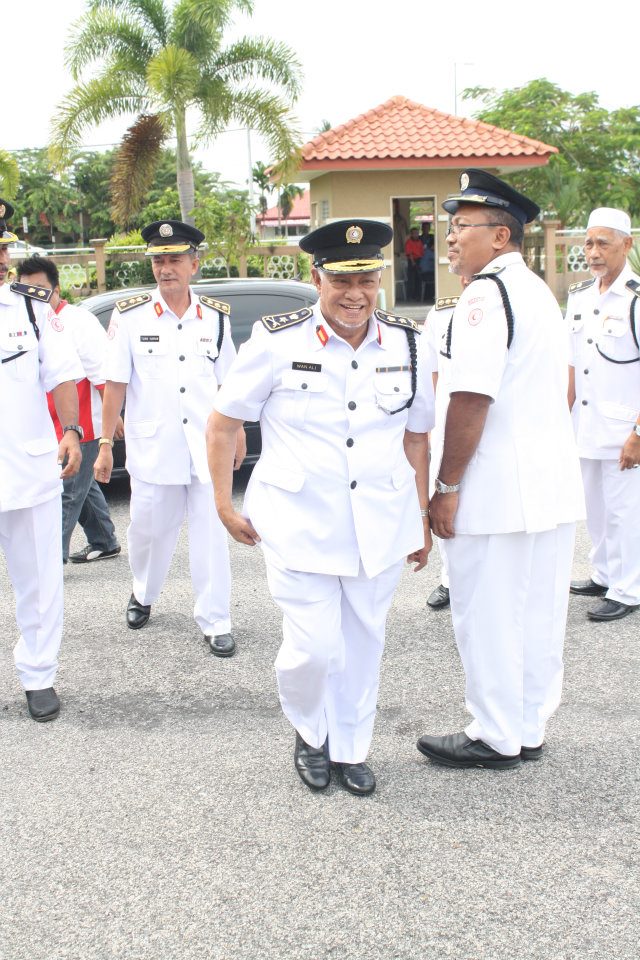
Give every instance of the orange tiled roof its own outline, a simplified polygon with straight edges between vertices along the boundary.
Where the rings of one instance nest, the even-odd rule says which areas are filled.
[[[303,196],[294,198],[291,212],[287,222],[295,220],[310,221],[310,190],[305,190]],[[266,214],[258,214],[256,217],[257,222],[265,223],[273,221],[277,222],[279,218],[279,213],[277,205],[267,209]]]
[[[475,165],[500,166],[518,164],[537,165],[546,163],[550,155],[557,152],[557,148],[533,139],[507,131],[481,121],[458,117],[432,109],[400,96],[395,97],[344,124],[316,136],[302,148],[301,170],[347,168],[436,167],[459,166],[473,159]]]

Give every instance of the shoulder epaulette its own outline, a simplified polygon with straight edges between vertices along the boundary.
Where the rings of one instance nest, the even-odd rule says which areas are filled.
[[[313,314],[313,310],[307,306],[296,311],[272,315],[266,315],[261,318],[263,324],[269,332],[275,332],[298,324],[308,319]]]
[[[454,297],[446,297],[438,298],[433,306],[437,310],[442,310],[442,309],[455,307],[458,302],[460,298],[458,295]]]
[[[505,267],[503,266],[495,266],[483,270],[473,276],[472,280],[481,279],[485,276],[491,276],[496,275],[504,271]]]
[[[595,278],[592,277],[581,281],[576,282],[568,286],[568,294],[573,293],[581,290],[586,289],[595,283]]]
[[[49,289],[43,288],[36,286],[15,281],[11,284],[10,289],[14,292],[31,298],[38,301],[48,303],[52,295],[53,291]]]
[[[230,305],[226,302],[220,301],[205,295],[199,295],[200,302],[209,307],[228,316],[230,315],[231,311]]]
[[[412,331],[416,333],[420,333],[421,329],[415,321],[409,318],[394,315],[380,309],[376,309],[374,312],[374,316],[379,320],[391,326],[404,328]]]
[[[636,297],[640,297],[640,283],[632,279],[625,284],[626,288],[630,290]]]
[[[115,306],[119,313],[123,313],[141,305],[142,304],[150,302],[152,298],[151,294],[139,294],[139,295],[116,301]]]

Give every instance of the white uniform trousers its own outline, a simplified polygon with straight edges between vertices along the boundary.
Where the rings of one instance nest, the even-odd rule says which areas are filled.
[[[45,689],[53,685],[57,669],[63,622],[63,589],[61,496],[57,495],[51,499],[35,506],[0,513],[0,543],[5,554],[9,577],[13,586],[16,600],[16,619],[21,635],[14,649],[14,659],[20,680],[25,690]]]
[[[380,665],[384,644],[386,618],[402,569],[401,560],[373,578],[367,578],[361,566],[358,576],[335,576],[282,569],[267,561],[268,582],[273,598],[283,612],[283,642],[275,662],[275,668],[281,704],[285,715],[307,743],[319,748],[327,738],[330,758],[337,762],[358,763],[366,759],[371,742],[376,712]]]
[[[576,524],[562,524],[557,529],[531,534],[457,535],[446,543],[450,566],[452,620],[466,679],[466,706],[474,718],[465,731],[470,738],[482,740],[494,749],[506,755],[518,754],[522,746],[535,747],[543,742],[546,722],[560,703],[563,675],[563,651]]]
[[[607,598],[632,606],[640,604],[640,469],[620,470],[617,460],[583,459],[581,465],[587,509],[587,525],[592,543],[592,549],[589,556],[593,569],[593,581],[608,587]]]
[[[440,582],[442,585],[448,589],[450,585],[448,564],[449,564],[447,553],[447,540],[444,540],[434,535],[434,541],[436,542],[441,561]]]
[[[227,534],[215,510],[212,484],[200,482],[194,477],[189,485],[150,484],[131,476],[130,524],[127,532],[130,566],[133,576],[133,594],[142,605],[152,605],[160,594],[172,560],[181,526],[186,516],[188,523],[189,559],[192,584],[196,596],[194,618],[205,635],[218,635],[230,632],[230,567]]]

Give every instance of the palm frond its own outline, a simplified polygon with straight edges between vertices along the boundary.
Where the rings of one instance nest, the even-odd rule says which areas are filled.
[[[14,197],[17,193],[20,178],[19,173],[19,167],[15,158],[7,151],[0,149],[0,191],[4,197]]]
[[[169,26],[170,14],[164,0],[88,0],[88,10],[113,10],[121,17],[129,17],[141,23],[154,34],[157,40],[162,45],[167,41]]]
[[[160,156],[161,148],[166,138],[166,130],[161,118],[156,115],[141,115],[126,133],[116,155],[110,185],[112,202],[111,215],[114,222],[119,226],[124,228],[130,223],[141,208],[147,192],[152,184]]]
[[[159,51],[149,63],[147,69],[147,80],[149,87],[166,105],[170,104],[182,108],[192,101],[198,86],[200,76],[199,65],[193,56],[187,51],[172,45],[167,45]]]
[[[283,88],[283,92],[292,99],[296,99],[300,94],[302,73],[300,64],[289,47],[280,42],[263,38],[243,38],[217,54],[211,70],[230,82],[241,82],[249,79],[253,80],[260,79]]]
[[[198,136],[205,141],[210,140],[233,119],[244,126],[257,131],[264,137],[275,160],[280,161],[294,154],[302,139],[286,104],[277,96],[252,87],[242,91],[234,91],[227,88],[226,95],[217,98],[198,99],[202,115],[202,121]],[[224,85],[218,85],[224,89]]]
[[[253,13],[253,0],[179,0],[173,11],[171,34],[171,41],[195,54],[207,56],[219,48],[224,29],[230,25],[235,10],[249,14]]]
[[[91,63],[108,61],[117,58],[126,58],[129,68],[140,74],[144,70],[144,66],[153,55],[158,46],[154,37],[139,24],[132,20],[120,16],[116,11],[99,9],[91,12],[72,25],[68,41],[65,47],[65,62],[74,79],[78,79],[86,67]]]

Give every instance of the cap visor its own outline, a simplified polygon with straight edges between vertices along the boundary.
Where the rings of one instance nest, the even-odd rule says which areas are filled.
[[[185,253],[191,250],[195,252],[195,248],[191,244],[187,243],[175,244],[156,245],[148,248],[145,252],[145,256],[150,256],[177,253]]]
[[[353,260],[329,262],[319,265],[319,269],[331,274],[360,273],[379,271],[384,268],[384,261],[379,258],[374,260]]]
[[[7,244],[19,241],[18,240],[18,236],[14,234],[9,231],[4,231],[0,237],[0,244]]]

